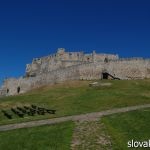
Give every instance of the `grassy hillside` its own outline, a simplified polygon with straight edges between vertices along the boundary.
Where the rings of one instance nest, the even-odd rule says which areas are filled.
[[[65,122],[67,123],[63,123],[50,126],[34,127],[36,128],[20,129],[11,131],[3,132],[0,133],[0,149],[3,150],[69,150],[70,148],[71,140],[73,132],[74,124],[71,122]]]
[[[127,142],[132,140],[141,142],[144,141],[148,141],[150,137],[150,109],[143,109],[145,110],[140,110],[132,112],[128,112],[128,113],[112,115],[108,117],[104,117],[101,121],[105,124],[107,132],[108,132],[111,137],[113,150],[122,150],[133,149],[127,147]],[[143,148],[138,148],[141,149]]]
[[[28,93],[21,95],[16,96],[12,96],[0,99],[0,109],[8,110],[12,107],[28,105],[34,104],[39,106],[46,107],[51,109],[55,109],[57,110],[55,115],[36,116],[32,117],[27,116],[21,120],[18,116],[14,116],[12,120],[8,120],[0,111],[0,124],[4,124],[15,122],[19,122],[37,119],[46,118],[50,118],[71,115],[80,114],[89,112],[93,112],[120,107],[136,105],[150,103],[150,80],[135,80],[131,81],[127,80],[123,80],[117,81],[119,80],[107,81],[103,80],[102,82],[111,82],[113,86],[107,87],[101,87],[93,88],[88,86],[89,81],[76,81],[68,82],[51,86],[47,86],[36,89]]]

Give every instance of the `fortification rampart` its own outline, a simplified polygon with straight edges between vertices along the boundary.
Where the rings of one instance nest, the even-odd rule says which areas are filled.
[[[33,59],[32,63],[31,64],[27,64],[26,69],[26,75],[27,77],[32,76],[32,77],[42,73],[51,72],[49,71],[56,70],[62,68],[64,68],[75,65],[82,64],[90,62],[104,61],[105,59],[110,60],[115,60],[119,59],[118,55],[108,54],[96,54],[95,50],[94,52],[90,54],[85,54],[81,51],[82,52],[65,52],[65,49],[61,48],[59,49],[58,49],[56,54],[47,56],[45,57]]]
[[[19,93],[23,93],[28,91],[34,88],[36,88],[44,85],[51,84],[59,83],[68,80],[79,80],[80,78],[80,73],[82,70],[80,65],[75,65],[66,68],[62,68],[48,72],[49,73],[43,73],[38,75],[34,77],[29,77],[16,79],[14,78],[8,79],[4,82],[3,89],[8,90],[10,95],[18,94],[18,90],[17,92],[18,86],[20,89]],[[88,64],[87,64],[88,66],[90,65]],[[80,71],[79,69],[80,67]]]
[[[124,60],[112,61],[107,64],[105,64],[105,67],[107,71],[111,73],[111,74],[116,76],[120,78],[121,79],[139,79],[150,78],[150,60],[138,59],[133,59],[128,60]]]
[[[148,59],[137,58],[123,59],[119,59],[117,55],[110,55],[109,59],[108,59],[107,55],[102,55],[106,57],[100,57],[103,59],[97,59],[95,60],[96,57],[94,57],[93,61],[85,61],[84,59],[80,60],[66,60],[64,59],[62,60],[51,57],[50,61],[49,62],[49,57],[42,57],[44,58],[34,60],[31,65],[31,70],[27,70],[27,72],[31,74],[29,76],[21,77],[18,79],[13,78],[5,80],[2,90],[6,92],[5,96],[6,95],[13,95],[17,94],[24,93],[34,88],[49,84],[53,84],[63,82],[69,80],[90,80],[107,78],[106,73],[104,78],[104,74],[106,72],[115,78],[124,79],[139,79],[150,78],[150,60]],[[65,51],[60,51],[59,54],[61,54]],[[32,72],[32,77],[31,75]]]

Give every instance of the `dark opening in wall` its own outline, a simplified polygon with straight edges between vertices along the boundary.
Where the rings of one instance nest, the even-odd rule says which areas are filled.
[[[20,87],[17,87],[17,92],[19,95],[20,91]]]
[[[102,79],[108,79],[108,74],[109,73],[106,72],[102,73]]]
[[[105,58],[104,61],[106,63],[108,63],[108,58]]]
[[[9,93],[9,89],[7,89],[6,92]]]
[[[72,56],[72,53],[69,53],[69,57],[71,60]]]

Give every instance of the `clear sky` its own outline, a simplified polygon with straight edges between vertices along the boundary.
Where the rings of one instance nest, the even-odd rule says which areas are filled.
[[[150,0],[5,0],[0,2],[0,83],[4,77],[16,77],[24,74],[26,64],[31,62],[33,58],[47,55],[51,53],[54,53],[57,48],[62,47],[72,51],[83,50],[90,53],[93,49],[97,52],[118,54],[122,57],[150,57]]]

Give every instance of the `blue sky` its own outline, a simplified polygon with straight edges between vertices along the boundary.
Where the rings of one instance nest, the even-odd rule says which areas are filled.
[[[78,50],[83,50],[86,52],[91,52],[92,50],[96,50],[96,52],[109,53],[117,53],[122,57],[143,57],[147,58],[150,57],[150,0],[77,0],[8,0],[0,1],[0,77],[0,83],[4,77],[17,77],[25,73],[25,65],[31,62],[33,58],[47,55],[54,52],[60,46],[72,51]]]

